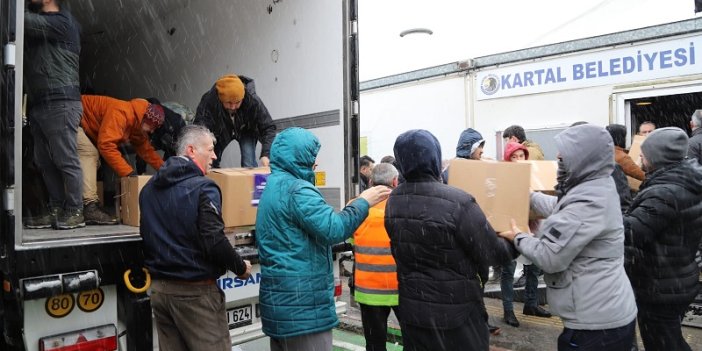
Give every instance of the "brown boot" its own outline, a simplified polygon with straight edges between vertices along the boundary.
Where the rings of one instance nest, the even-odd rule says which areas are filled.
[[[91,225],[113,225],[117,224],[117,220],[99,207],[97,202],[91,202],[84,205],[83,214],[86,224]]]

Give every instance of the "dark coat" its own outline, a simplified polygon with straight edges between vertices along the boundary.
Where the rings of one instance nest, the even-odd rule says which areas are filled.
[[[215,152],[218,160],[214,162],[218,165],[224,150],[232,140],[238,140],[242,135],[253,136],[262,144],[261,157],[268,157],[271,145],[276,134],[276,127],[266,107],[256,93],[253,79],[243,76],[239,76],[245,87],[245,95],[240,107],[235,113],[234,122],[224,108],[219,98],[215,85],[203,95],[197,109],[194,124],[204,125],[218,138],[215,147]]]
[[[479,271],[487,271],[488,266],[506,263],[513,259],[516,252],[510,243],[498,237],[472,196],[459,189],[441,183],[441,155],[439,143],[433,135],[423,130],[413,130],[398,136],[394,149],[400,172],[405,179],[390,195],[386,208],[385,227],[391,239],[391,250],[397,265],[400,311],[402,323],[425,328],[438,329],[451,329],[460,326],[469,318],[470,306],[482,305],[482,290]]]
[[[656,170],[648,174],[624,219],[625,227],[626,269],[639,302],[667,304],[689,304],[699,291],[699,269],[694,260],[698,245],[702,236],[702,167],[694,160],[684,160]]]
[[[228,269],[237,274],[243,274],[246,269],[244,262],[231,245],[224,234],[224,223],[221,216],[221,205],[222,201],[220,189],[210,178],[205,177],[199,167],[191,160],[181,155],[169,159],[146,184],[141,191],[139,199],[140,211],[140,232],[143,242],[145,257],[145,265],[154,279],[193,281],[216,279]]]
[[[697,159],[698,163],[702,165],[702,128],[698,128],[693,131],[689,140],[689,147],[687,157],[693,159],[691,158]]]

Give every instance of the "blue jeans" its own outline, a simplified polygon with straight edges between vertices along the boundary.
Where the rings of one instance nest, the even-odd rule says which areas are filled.
[[[514,289],[514,275],[517,263],[516,260],[512,260],[512,261],[502,266],[501,287],[503,306],[503,311],[513,311]],[[540,269],[534,265],[524,265],[525,275],[526,273],[525,300],[525,306],[537,306],[538,277],[540,273]]]
[[[615,351],[630,350],[634,342],[636,321],[635,320],[622,327],[602,330],[579,330],[564,328],[558,339],[558,351]],[[680,350],[673,348],[669,348],[666,350]],[[649,351],[648,346],[645,350]],[[655,351],[655,348],[650,351]]]
[[[256,167],[258,166],[255,154],[257,141],[258,141],[256,137],[252,135],[241,135],[238,140],[241,156],[241,167]]]

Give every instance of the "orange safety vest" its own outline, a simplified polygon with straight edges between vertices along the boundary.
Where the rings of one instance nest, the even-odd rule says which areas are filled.
[[[354,296],[357,302],[369,305],[382,306],[398,306],[398,285],[395,261],[391,254],[390,240],[385,228],[384,223],[386,200],[370,208],[368,217],[354,233],[354,250],[355,260],[354,287],[355,291]]]

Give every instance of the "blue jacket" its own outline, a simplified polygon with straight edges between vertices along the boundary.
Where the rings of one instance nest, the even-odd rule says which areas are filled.
[[[260,288],[260,303],[264,334],[274,338],[286,338],[330,330],[338,324],[333,293],[334,287],[331,245],[348,239],[368,215],[369,205],[365,199],[357,199],[338,213],[328,204],[314,184],[313,168],[320,145],[318,139],[309,131],[299,128],[289,128],[277,135],[272,145],[270,156],[271,172],[259,203],[256,222],[256,236],[262,273]]]
[[[226,264],[218,263],[216,259],[217,246],[227,244],[227,239],[221,231],[222,222],[217,230],[211,231],[202,228],[202,199],[207,200],[203,209],[212,208],[221,214],[221,195],[220,190],[213,180],[205,177],[200,169],[192,160],[184,157],[171,157],[166,162],[147,183],[142,190],[139,197],[140,211],[140,232],[143,240],[146,265],[154,279],[183,280],[191,281],[216,279],[226,272]]]

